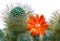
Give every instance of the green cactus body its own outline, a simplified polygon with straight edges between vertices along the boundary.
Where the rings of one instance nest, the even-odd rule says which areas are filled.
[[[24,16],[22,15],[26,12],[22,9],[24,8],[18,7],[16,7],[12,9],[11,12],[10,12],[13,17],[18,16],[18,17],[21,16],[19,17]]]
[[[0,37],[0,41],[9,41],[7,39]]]
[[[37,36],[33,36],[34,41],[40,41],[40,36],[38,34]]]
[[[53,37],[53,34],[49,31],[47,31],[46,36],[43,36],[43,40],[46,41],[52,41]]]
[[[4,35],[3,31],[0,29],[0,37],[3,37]]]
[[[8,12],[7,15],[8,16],[5,16],[6,29],[7,33],[6,35],[5,35],[8,40],[11,41],[17,41],[18,36],[23,33],[26,33],[27,31],[27,25],[26,20],[27,22],[27,15],[28,17],[30,13],[31,15],[31,11],[25,9],[28,7],[24,8],[19,6],[16,6],[9,11],[11,12],[6,11]],[[27,14],[26,12],[27,10]],[[28,35],[27,37],[29,37]],[[28,39],[29,41],[29,38]]]
[[[53,33],[53,35],[54,36],[53,39],[52,39],[53,41],[59,41],[60,40],[60,38],[57,37],[60,37],[59,33],[60,34],[60,11],[57,11],[54,14],[50,22],[49,30]],[[58,39],[57,38],[58,38]],[[59,39],[59,40],[58,39]]]
[[[19,34],[17,41],[33,41],[33,38],[28,34],[21,34],[20,36]]]

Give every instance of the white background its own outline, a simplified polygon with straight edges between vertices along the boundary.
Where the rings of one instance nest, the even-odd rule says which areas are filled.
[[[49,19],[54,11],[59,10],[60,8],[60,0],[0,0],[0,18],[2,16],[2,12],[1,11],[5,9],[7,4],[12,3],[17,1],[18,2],[25,4],[25,3],[31,6],[34,11],[34,13],[40,14],[38,15],[44,14],[47,21],[49,21]],[[0,29],[3,29],[4,28],[3,21],[4,20],[0,19]]]

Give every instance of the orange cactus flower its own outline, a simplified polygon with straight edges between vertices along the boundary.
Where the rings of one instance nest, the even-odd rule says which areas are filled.
[[[39,17],[37,13],[36,16],[37,17],[30,16],[30,20],[27,21],[28,25],[28,31],[29,31],[33,30],[32,31],[33,36],[40,35],[40,34],[44,36],[46,35],[46,32],[45,31],[47,30],[48,26],[47,22],[45,20],[44,15],[42,15]]]

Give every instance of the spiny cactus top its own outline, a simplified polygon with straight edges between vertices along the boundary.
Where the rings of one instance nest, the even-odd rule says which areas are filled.
[[[15,7],[11,10],[10,14],[11,12],[11,15],[15,17],[16,16],[23,16],[23,15],[25,12],[23,8],[19,7]]]

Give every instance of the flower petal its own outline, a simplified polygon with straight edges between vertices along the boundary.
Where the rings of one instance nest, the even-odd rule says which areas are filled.
[[[45,36],[46,34],[44,30],[41,30],[40,33],[42,36]]]
[[[44,15],[41,15],[39,20],[40,24],[42,21],[45,21]]]
[[[32,16],[29,17],[34,21],[36,19]]]
[[[33,29],[32,34],[34,36],[36,36],[38,32],[36,29]]]
[[[28,31],[32,30],[32,27],[28,27]]]
[[[27,23],[30,24],[35,24],[34,21],[30,20],[28,20]]]
[[[48,26],[48,24],[43,24],[41,27],[41,29],[47,30]]]
[[[36,23],[40,22],[39,21],[39,17],[37,13],[36,15]]]
[[[40,25],[43,26],[41,25],[48,23],[45,21],[41,21]]]
[[[36,26],[34,25],[29,24],[31,25],[28,26],[34,28]]]

